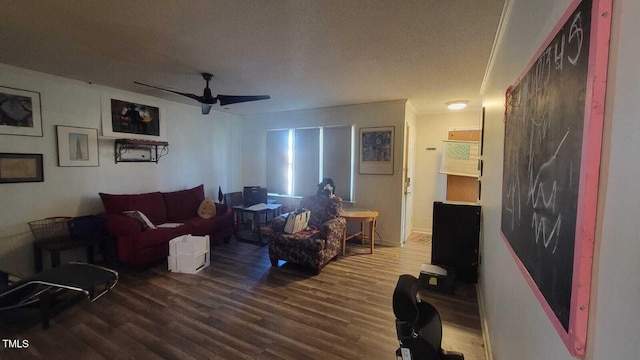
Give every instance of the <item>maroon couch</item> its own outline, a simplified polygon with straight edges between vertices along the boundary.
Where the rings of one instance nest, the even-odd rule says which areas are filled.
[[[233,221],[231,209],[222,204],[216,204],[217,215],[210,219],[203,219],[198,216],[197,211],[205,197],[203,184],[194,188],[180,191],[162,193],[158,192],[139,194],[99,194],[105,207],[106,229],[117,239],[117,258],[122,263],[137,266],[144,266],[168,256],[168,242],[175,237],[187,234],[202,236],[209,235],[211,243],[227,241],[233,233]],[[136,220],[121,213],[132,210],[141,211],[155,226],[166,223],[182,223],[176,228],[160,228],[143,230],[143,226]]]

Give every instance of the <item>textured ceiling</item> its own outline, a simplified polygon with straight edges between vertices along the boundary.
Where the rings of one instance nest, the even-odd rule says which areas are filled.
[[[271,100],[231,105],[219,110],[239,114],[292,110],[401,99],[409,99],[419,113],[443,111],[445,101],[468,98],[472,107],[480,107],[479,91],[502,9],[504,0],[304,0],[222,1],[200,0],[178,1],[141,0],[83,1],[60,0],[56,1],[3,1],[0,10],[0,62],[56,75],[197,105],[193,100],[132,84],[136,81],[201,95],[204,84],[200,72],[212,72],[215,76],[211,84],[213,94],[243,95],[270,94]]]

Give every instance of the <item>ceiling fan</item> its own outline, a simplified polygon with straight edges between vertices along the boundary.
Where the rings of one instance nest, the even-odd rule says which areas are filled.
[[[169,92],[193,99],[201,103],[202,115],[209,114],[209,113],[213,105],[219,102],[221,106],[238,103],[260,100],[270,99],[269,95],[244,96],[226,95],[218,95],[214,98],[209,87],[209,82],[213,77],[213,75],[209,73],[202,73],[202,77],[207,82],[202,96],[172,90],[163,88],[134,81],[135,84],[141,85]]]

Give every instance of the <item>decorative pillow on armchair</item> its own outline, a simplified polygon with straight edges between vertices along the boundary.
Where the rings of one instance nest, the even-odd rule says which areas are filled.
[[[122,213],[122,214],[131,218],[139,222],[142,227],[143,231],[149,229],[156,229],[155,225],[141,212],[139,211],[126,211]]]

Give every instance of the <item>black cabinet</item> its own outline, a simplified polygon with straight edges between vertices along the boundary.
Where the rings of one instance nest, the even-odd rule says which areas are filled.
[[[455,267],[458,280],[474,283],[478,280],[478,261],[481,206],[462,203],[434,202],[432,237],[432,264],[449,267]]]

